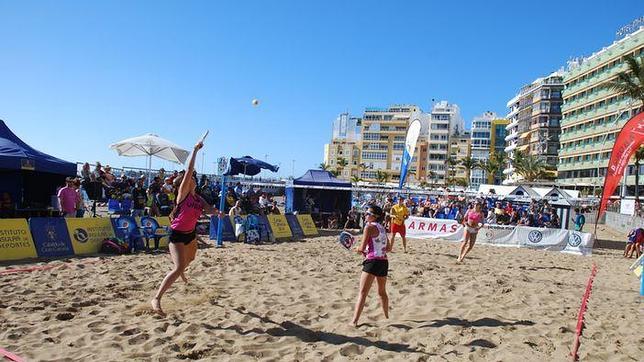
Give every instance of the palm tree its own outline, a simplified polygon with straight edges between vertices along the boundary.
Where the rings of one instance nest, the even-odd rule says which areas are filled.
[[[338,170],[330,170],[332,171],[328,171],[335,177],[339,176],[339,174],[340,174]]]
[[[480,168],[479,162],[469,156],[466,157],[460,160],[460,164],[465,168],[466,173],[466,177],[465,177],[469,185],[470,175],[472,170],[476,168]]]
[[[501,164],[498,163],[494,158],[490,158],[490,159],[485,161],[480,164],[481,168],[486,171],[488,179],[489,183],[491,178],[492,185],[493,184],[495,184],[496,175],[497,175],[501,168]]]
[[[626,96],[642,103],[642,105],[639,109],[640,113],[644,107],[644,55],[639,55],[637,58],[631,55],[624,56],[624,60],[628,65],[628,70],[618,73],[615,79],[605,82],[601,86],[619,93],[622,93]]]
[[[358,176],[354,176],[351,178],[351,182],[355,184],[356,184],[361,181],[363,181],[363,179]]]
[[[446,165],[447,163],[449,173],[453,176],[455,175],[455,168],[458,164],[458,162],[455,158],[451,157],[448,157],[446,161]]]
[[[515,157],[514,165],[517,172],[520,175],[528,182],[532,182],[537,180],[542,179],[547,177],[546,166],[544,161],[538,157],[534,156],[535,155],[524,156],[519,152],[520,157]]]
[[[431,181],[432,189],[435,183],[436,173],[434,171],[430,170],[429,169],[427,176],[428,179],[431,180]]]
[[[378,183],[382,183],[386,182],[389,176],[388,174],[379,170],[377,171],[376,172],[376,180]]]
[[[345,158],[339,157],[337,159],[337,170],[339,175],[343,174],[342,173],[342,170],[348,165],[348,161]]]
[[[323,170],[327,171],[330,167],[328,164],[324,163],[320,163],[318,167],[319,167],[319,169]]]

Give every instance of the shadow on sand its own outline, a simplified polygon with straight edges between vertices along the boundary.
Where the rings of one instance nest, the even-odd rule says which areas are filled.
[[[267,318],[239,307],[232,309],[239,313],[256,319],[265,324],[271,324],[276,326],[268,329],[255,328],[248,330],[244,330],[241,326],[235,325],[228,327],[215,326],[205,323],[201,324],[205,329],[220,330],[226,330],[233,331],[241,335],[247,335],[251,333],[264,334],[276,337],[294,337],[306,343],[322,342],[334,345],[342,345],[348,343],[354,344],[365,347],[375,347],[382,350],[394,352],[399,352],[416,353],[426,355],[431,355],[423,351],[415,349],[407,344],[396,343],[392,343],[380,340],[376,341],[361,337],[347,336],[335,333],[313,330],[289,321],[279,323]]]

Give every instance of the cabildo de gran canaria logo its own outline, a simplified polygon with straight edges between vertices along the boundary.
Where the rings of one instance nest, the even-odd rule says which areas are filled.
[[[528,235],[528,240],[532,243],[538,243],[542,240],[543,236],[541,231],[536,230],[532,230]]]
[[[88,233],[85,229],[78,228],[74,230],[73,235],[76,241],[83,243],[87,242],[89,238]]]
[[[568,239],[568,244],[572,247],[577,247],[581,244],[582,240],[581,236],[577,233],[575,232],[571,232]]]

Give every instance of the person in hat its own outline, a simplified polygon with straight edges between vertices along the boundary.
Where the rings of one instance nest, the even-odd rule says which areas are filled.
[[[62,216],[68,218],[72,218],[76,217],[76,211],[78,206],[80,202],[80,195],[73,186],[74,179],[71,177],[67,177],[65,180],[66,185],[58,191],[57,196],[59,204],[59,208]]]
[[[405,205],[405,199],[403,195],[398,196],[397,204],[391,207],[390,215],[391,217],[391,245],[393,250],[394,241],[396,234],[400,235],[402,240],[404,252],[407,253],[406,232],[405,221],[409,216],[410,214],[408,209]]]

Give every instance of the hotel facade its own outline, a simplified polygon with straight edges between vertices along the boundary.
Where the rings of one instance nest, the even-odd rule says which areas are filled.
[[[563,186],[579,186],[589,194],[600,194],[615,138],[627,120],[631,118],[642,105],[640,101],[631,99],[612,90],[601,87],[605,82],[615,79],[617,74],[629,69],[623,58],[627,55],[641,56],[644,52],[644,27],[626,34],[611,45],[586,58],[579,59],[569,62],[563,78],[565,86],[563,93],[564,104],[562,110],[562,115],[558,171],[558,181]],[[631,161],[624,181],[624,195],[633,195],[635,182],[633,160]],[[644,174],[644,166],[640,173]]]
[[[506,134],[505,138],[506,146],[504,150],[508,158],[507,166],[503,172],[505,176],[504,184],[515,184],[523,181],[523,177],[515,171],[513,161],[518,150],[525,156],[533,156],[541,159],[552,173],[556,170],[559,153],[559,139],[561,130],[562,110],[562,91],[564,87],[563,73],[558,71],[536,80],[520,89],[519,93],[507,103],[509,111],[506,117],[509,122],[506,127]]]

